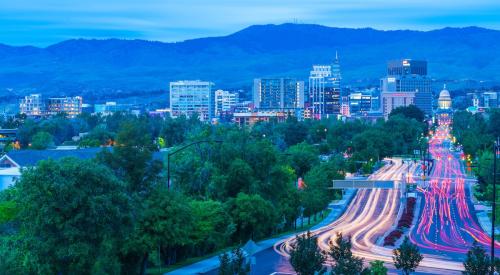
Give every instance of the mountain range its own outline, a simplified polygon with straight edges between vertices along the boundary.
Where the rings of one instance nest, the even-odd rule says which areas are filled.
[[[384,31],[367,28],[358,29],[330,27],[306,24],[282,24],[278,25],[255,25],[226,36],[202,38],[173,43],[139,40],[122,40],[118,39],[96,40],[77,39],[65,41],[43,48],[29,46],[11,46],[0,44],[0,98],[8,98],[32,91],[36,91],[51,95],[66,95],[83,94],[90,97],[111,96],[122,93],[140,96],[150,91],[167,90],[170,81],[188,79],[200,79],[214,82],[217,88],[234,88],[251,87],[253,77],[294,77],[306,80],[313,64],[328,64],[339,53],[344,84],[376,84],[378,79],[385,74],[387,60],[403,58],[423,59],[429,62],[429,74],[436,79],[455,79],[500,80],[500,31],[476,27],[450,28],[428,31],[399,30],[395,31]]]

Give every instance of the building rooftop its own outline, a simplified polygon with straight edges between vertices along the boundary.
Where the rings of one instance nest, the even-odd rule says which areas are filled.
[[[96,148],[84,148],[78,149],[56,150],[52,149],[48,150],[13,150],[9,152],[4,156],[0,160],[1,161],[7,157],[21,167],[35,166],[39,161],[49,159],[57,160],[66,157],[73,157],[81,159],[89,159],[94,158],[97,154],[103,150],[110,150],[109,147],[100,147]],[[153,155],[153,159],[156,160],[163,161],[163,154],[160,152],[155,152]]]

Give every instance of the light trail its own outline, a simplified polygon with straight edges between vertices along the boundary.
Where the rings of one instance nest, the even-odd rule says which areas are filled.
[[[334,222],[326,226],[310,232],[317,237],[319,246],[322,250],[329,251],[329,244],[335,241],[336,236],[339,232],[346,236],[351,236],[353,254],[357,256],[362,257],[369,261],[374,260],[380,260],[388,263],[392,263],[392,249],[377,245],[377,241],[386,233],[390,231],[397,222],[398,211],[400,208],[400,189],[391,189],[387,190],[377,189],[368,190],[364,189],[359,191],[343,215]],[[412,179],[417,165],[410,163],[402,164],[400,160],[394,160],[394,165],[387,166],[371,176],[370,179],[385,180],[401,180],[402,175],[409,170],[409,178]],[[421,264],[422,267],[455,270],[463,270],[462,264],[429,257],[425,257]],[[275,244],[274,248],[276,252],[285,257],[289,257],[289,252],[292,246],[295,242],[295,237],[291,237],[284,241]],[[327,259],[327,264],[332,265],[331,259]]]
[[[466,194],[465,177],[457,177],[457,172],[462,174],[463,168],[459,161],[442,146],[442,140],[449,138],[449,133],[437,131],[430,144],[433,157],[440,160],[436,163],[428,186],[420,186],[416,189],[423,194],[423,206],[417,226],[413,227],[409,238],[423,249],[424,258],[420,264],[420,269],[445,269],[455,272],[463,270],[462,261],[452,257],[445,257],[440,251],[460,253],[461,257],[471,244],[470,240],[464,238],[464,235],[469,235],[480,242],[485,244],[489,243],[489,238],[480,228],[472,217],[469,208],[470,200]],[[322,250],[329,251],[329,244],[335,241],[336,236],[339,232],[346,236],[351,236],[353,254],[364,258],[365,262],[373,260],[380,260],[392,264],[392,249],[378,245],[378,241],[397,224],[398,212],[401,208],[400,199],[400,189],[392,189],[388,190],[376,189],[364,190],[358,192],[342,216],[334,222],[324,227],[310,232],[318,238],[318,245]],[[409,179],[413,179],[416,166],[409,163],[402,164],[400,160],[393,160],[395,164],[386,166],[371,176],[370,179],[400,181],[403,174],[409,170]],[[275,252],[288,258],[291,247],[295,242],[295,236],[274,245]],[[464,227],[457,223],[457,219],[464,221]],[[328,259],[327,264],[333,263]],[[415,215],[419,214],[417,208]]]
[[[450,130],[447,123],[443,123],[438,128],[429,142],[429,151],[435,161],[434,169],[430,178],[430,186],[423,186],[417,189],[423,195],[424,203],[418,225],[410,233],[410,239],[427,253],[446,252],[447,257],[461,261],[475,240],[486,248],[490,247],[491,239],[478,224],[471,199],[471,195],[467,188],[464,166],[459,157],[460,152],[455,153],[450,150]],[[496,242],[495,248],[500,250],[500,243]]]

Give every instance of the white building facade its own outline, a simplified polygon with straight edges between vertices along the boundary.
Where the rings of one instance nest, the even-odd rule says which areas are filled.
[[[20,101],[19,110],[21,114],[24,114],[28,116],[41,116],[45,115],[45,105],[41,94],[32,94],[28,96],[26,96]]]
[[[220,116],[222,113],[230,111],[238,104],[239,100],[239,95],[240,94],[222,90],[216,90],[215,93],[215,116]]]
[[[194,115],[198,115],[200,120],[203,121],[209,122],[215,117],[215,103],[213,89],[214,84],[210,82],[196,80],[194,81],[184,81],[170,82],[170,102],[171,116],[175,118],[184,115],[190,117]]]
[[[74,117],[82,113],[82,109],[83,99],[79,96],[73,97],[49,98],[47,101],[47,115],[54,115],[62,113],[66,114],[70,117]]]

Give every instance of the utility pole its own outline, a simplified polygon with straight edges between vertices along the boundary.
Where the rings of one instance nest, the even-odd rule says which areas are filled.
[[[496,180],[497,154],[499,153],[500,145],[500,140],[497,136],[497,140],[494,142],[493,151],[493,158],[494,156],[493,163],[493,189],[492,210],[492,217],[491,238],[491,274],[495,273],[495,235],[496,205]]]

